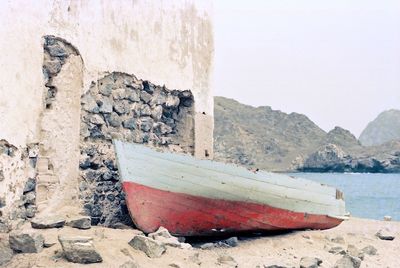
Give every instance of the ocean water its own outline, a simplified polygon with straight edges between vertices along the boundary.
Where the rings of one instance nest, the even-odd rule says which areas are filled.
[[[290,173],[289,175],[317,181],[329,185],[333,186],[344,192],[346,205],[346,209],[350,212],[352,216],[366,218],[382,220],[385,215],[392,216],[392,220],[400,221],[400,174],[380,174],[358,173]]]

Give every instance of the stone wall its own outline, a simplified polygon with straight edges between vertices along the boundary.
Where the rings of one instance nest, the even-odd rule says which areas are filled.
[[[15,227],[14,225],[19,224],[21,220],[34,217],[36,210],[36,198],[35,189],[36,173],[35,169],[38,155],[38,144],[30,144],[26,147],[18,148],[4,139],[0,141],[0,232],[7,232]],[[13,178],[23,178],[23,180],[16,180]]]
[[[135,76],[124,73],[115,72],[107,75],[97,81],[92,83],[89,90],[82,97],[81,102],[82,106],[81,119],[80,148],[81,152],[80,167],[81,181],[79,187],[81,192],[80,197],[83,202],[86,213],[92,217],[92,224],[103,224],[109,226],[119,222],[130,224],[130,218],[126,207],[115,159],[115,155],[112,143],[112,139],[145,144],[152,146],[167,147],[171,150],[176,150],[194,154],[194,102],[192,93],[188,91],[169,90],[162,86],[157,86],[148,81],[138,80]]]
[[[45,36],[43,46],[43,71],[44,79],[43,108],[39,122],[39,154],[37,170],[37,203],[39,212],[60,212],[66,205],[75,204],[74,200],[78,200],[78,193],[77,188],[79,172],[79,145],[81,98],[81,94],[83,87],[83,62],[78,50],[66,40],[53,36]],[[75,210],[79,210],[78,205]]]
[[[3,216],[18,207],[27,180],[36,178],[35,204],[39,216],[44,208],[66,214],[72,211],[67,205],[79,205],[79,171],[81,116],[81,98],[90,87],[92,81],[97,82],[111,72],[132,73],[155,84],[164,85],[168,88],[190,89],[195,101],[194,122],[192,117],[183,117],[173,120],[177,130],[194,123],[195,134],[191,131],[154,136],[135,133],[135,139],[145,142],[160,139],[161,146],[180,144],[183,150],[194,154],[200,158],[212,158],[213,99],[212,94],[213,37],[212,24],[212,0],[173,0],[161,2],[137,1],[116,1],[100,2],[93,0],[61,1],[47,0],[32,3],[22,0],[0,2],[0,19],[5,27],[0,32],[0,48],[6,52],[0,59],[0,65],[7,66],[0,74],[0,137],[16,148],[18,152],[12,157],[1,153],[0,167],[11,170],[3,172],[4,178],[0,183],[0,197],[5,197],[6,205],[1,208]],[[34,168],[30,162],[30,157],[21,158],[32,143],[40,148]],[[194,107],[183,107],[181,100],[179,116],[185,114],[182,109]],[[144,91],[151,83],[142,82]],[[37,174],[25,173],[32,168]],[[125,129],[121,120],[121,129]],[[54,197],[51,202],[44,202]]]

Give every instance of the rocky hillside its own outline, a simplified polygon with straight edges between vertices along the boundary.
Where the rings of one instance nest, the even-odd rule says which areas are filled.
[[[392,109],[392,110],[385,111],[378,115],[378,117],[367,125],[368,126],[364,129],[359,138],[360,141],[363,145],[368,146],[379,145],[389,141],[396,140],[400,140],[400,110],[396,110]]]
[[[214,107],[215,127],[214,133],[215,155],[216,159],[275,171],[287,169],[297,157],[305,156],[309,154],[321,144],[327,134],[304,115],[295,113],[287,114],[280,111],[276,111],[267,106],[255,108],[224,97],[215,97]]]
[[[352,133],[340,127],[336,127],[327,133],[320,128],[304,115],[295,113],[287,114],[280,111],[272,110],[269,106],[255,108],[224,97],[215,97],[214,110],[215,122],[214,136],[215,160],[237,163],[253,168],[259,168],[274,171],[290,171],[339,172],[400,172],[400,142],[393,141],[379,146],[373,146],[367,147],[362,145]]]

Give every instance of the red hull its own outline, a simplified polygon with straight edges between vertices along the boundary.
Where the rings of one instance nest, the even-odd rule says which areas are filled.
[[[205,198],[191,195],[160,190],[131,182],[124,182],[123,186],[129,211],[136,226],[146,233],[154,232],[161,226],[167,228],[172,234],[185,236],[218,234],[218,232],[249,231],[300,229],[326,229],[334,227],[340,224],[342,220],[329,217],[325,215],[315,215],[311,214],[294,212],[261,204]]]

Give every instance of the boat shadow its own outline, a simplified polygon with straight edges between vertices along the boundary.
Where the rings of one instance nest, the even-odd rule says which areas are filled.
[[[205,244],[207,248],[208,247],[232,247],[231,243],[235,243],[235,240],[240,242],[251,241],[264,238],[271,237],[279,237],[294,234],[298,232],[304,230],[281,230],[277,231],[253,231],[235,232],[221,233],[213,235],[205,236],[191,236],[185,237],[185,242],[190,244],[196,248],[202,248]]]

